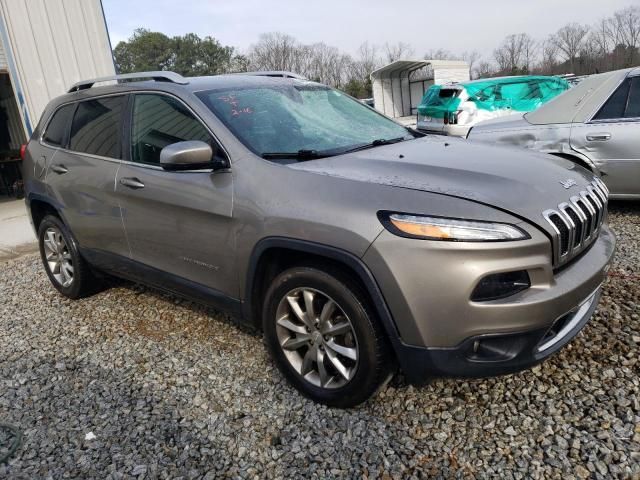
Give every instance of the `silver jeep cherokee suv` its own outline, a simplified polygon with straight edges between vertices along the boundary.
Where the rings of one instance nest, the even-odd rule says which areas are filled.
[[[48,106],[25,151],[26,200],[39,241],[44,267],[53,285],[66,297],[78,298],[97,290],[103,272],[123,277],[215,306],[262,330],[275,362],[287,379],[306,396],[332,406],[348,407],[367,400],[400,368],[410,382],[419,383],[436,376],[490,376],[518,371],[541,361],[565,345],[581,330],[596,308],[601,284],[614,251],[615,240],[606,223],[607,189],[596,176],[569,161],[544,155],[428,136],[403,127],[340,92],[304,79],[247,75],[188,78],[165,72],[147,72],[79,83]],[[93,86],[102,80],[118,80],[117,85]]]

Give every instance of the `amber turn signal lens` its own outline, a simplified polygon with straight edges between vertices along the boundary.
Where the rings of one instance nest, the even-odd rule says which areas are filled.
[[[452,238],[449,234],[439,226],[424,224],[411,223],[391,218],[391,223],[401,231],[410,235],[425,237],[447,239]]]

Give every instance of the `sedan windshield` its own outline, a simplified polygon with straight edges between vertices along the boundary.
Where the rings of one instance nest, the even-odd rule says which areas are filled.
[[[414,138],[410,131],[342,93],[321,85],[312,84],[296,85],[291,83],[256,87],[221,89],[199,92],[198,96],[244,145],[258,155],[268,158],[295,158],[305,160],[339,154],[351,150],[366,148]]]

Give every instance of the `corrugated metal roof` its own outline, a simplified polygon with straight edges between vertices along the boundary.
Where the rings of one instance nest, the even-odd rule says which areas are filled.
[[[371,78],[387,78],[405,71],[410,72],[430,65],[434,69],[463,68],[468,68],[468,64],[464,61],[442,60],[431,59],[433,60],[422,59],[424,60],[399,60],[391,63],[376,70],[371,73]]]

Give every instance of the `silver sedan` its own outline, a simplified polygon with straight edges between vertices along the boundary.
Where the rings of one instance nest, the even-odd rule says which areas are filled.
[[[600,174],[610,190],[612,198],[625,199],[640,199],[640,67],[589,76],[575,87],[534,111],[523,115],[514,115],[480,123],[471,130],[467,138],[474,141],[518,146],[567,158]]]

